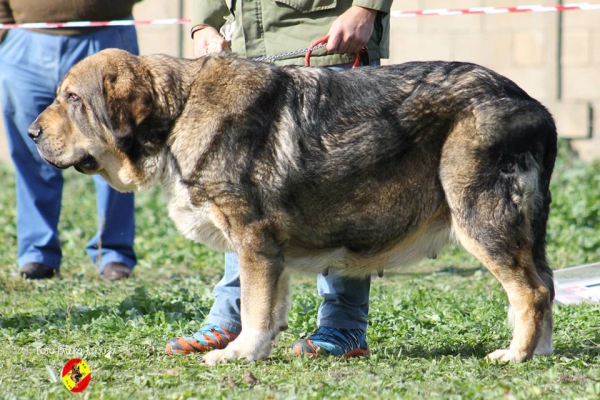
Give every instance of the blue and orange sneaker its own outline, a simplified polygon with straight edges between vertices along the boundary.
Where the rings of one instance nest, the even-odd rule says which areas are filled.
[[[342,357],[360,357],[369,355],[368,346],[366,342],[366,332],[359,329],[341,329],[324,327],[320,327],[306,339],[300,339],[293,343],[292,347],[294,354],[298,356],[303,355],[314,358],[323,355]]]
[[[166,352],[170,355],[174,354],[185,355],[192,353],[204,353],[216,349],[223,349],[238,336],[238,333],[233,333],[212,324],[207,324],[201,327],[199,331],[188,337],[178,337],[170,339],[166,345]]]

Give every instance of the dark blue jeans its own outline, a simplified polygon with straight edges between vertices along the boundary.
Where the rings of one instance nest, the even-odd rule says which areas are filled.
[[[71,36],[48,34],[16,29],[10,30],[0,46],[0,99],[10,152],[16,172],[18,256],[19,266],[32,262],[38,262],[59,270],[62,255],[57,227],[61,210],[63,179],[61,171],[49,165],[41,159],[32,140],[27,135],[27,129],[37,116],[53,101],[57,85],[69,69],[80,60],[103,49],[113,47],[125,49],[135,54],[139,53],[135,27],[111,27],[81,35]],[[95,235],[88,243],[86,249],[91,260],[101,270],[107,263],[116,261],[133,268],[137,261],[133,248],[135,230],[133,194],[122,194],[115,191],[99,176],[94,176],[96,189],[98,229]]]

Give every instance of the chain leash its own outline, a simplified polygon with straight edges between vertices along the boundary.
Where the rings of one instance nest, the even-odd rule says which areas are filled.
[[[252,59],[255,61],[259,61],[270,62],[277,59],[282,59],[292,57],[292,56],[303,55],[309,52],[326,47],[325,43],[303,49],[273,55],[269,56],[259,57]]]

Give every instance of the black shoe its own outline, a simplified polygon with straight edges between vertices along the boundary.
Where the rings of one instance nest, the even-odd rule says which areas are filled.
[[[41,279],[49,279],[58,276],[58,270],[47,266],[40,263],[32,262],[24,265],[17,271],[14,272],[10,275],[13,277],[22,277],[26,279],[38,280]]]
[[[129,278],[131,274],[131,269],[125,265],[121,263],[117,262],[109,262],[104,268],[102,272],[101,277],[105,280],[111,281],[125,279]]]

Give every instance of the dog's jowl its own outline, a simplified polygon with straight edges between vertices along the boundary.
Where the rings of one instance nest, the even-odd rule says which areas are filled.
[[[67,74],[57,91],[56,101],[39,116],[29,129],[42,157],[58,168],[74,167],[85,174],[101,174],[116,190],[134,191],[159,182],[169,197],[168,212],[184,236],[221,251],[236,251],[240,259],[243,332],[227,348],[210,352],[203,358],[208,365],[236,358],[265,359],[271,351],[271,341],[285,325],[289,299],[288,276],[289,269],[332,270],[355,277],[400,266],[437,254],[452,236],[491,271],[506,290],[513,315],[513,338],[508,348],[492,352],[488,357],[504,361],[521,361],[552,352],[552,302],[554,294],[552,274],[546,262],[546,226],[550,203],[549,184],[556,153],[556,129],[549,112],[510,80],[478,65],[455,62],[418,62],[337,72],[319,68],[278,67],[223,54],[192,61],[159,55],[137,57],[118,50],[107,50],[85,59]]]

